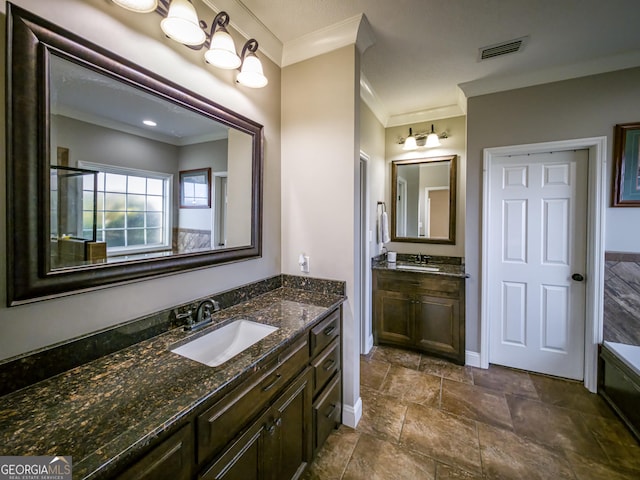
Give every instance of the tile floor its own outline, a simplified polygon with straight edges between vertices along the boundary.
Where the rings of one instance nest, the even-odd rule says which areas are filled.
[[[305,480],[388,480],[519,479],[623,480],[640,479],[640,446],[600,397],[589,393],[581,384],[494,366],[486,370],[458,366],[445,361],[411,352],[385,347],[374,347],[371,354],[361,357],[361,395],[363,403],[363,417],[355,430],[344,426],[332,433],[305,475]]]

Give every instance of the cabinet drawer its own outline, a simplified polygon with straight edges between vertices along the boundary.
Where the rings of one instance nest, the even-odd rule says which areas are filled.
[[[197,460],[200,465],[217,453],[247,425],[249,421],[262,411],[265,407],[294,376],[303,369],[309,360],[309,352],[308,341],[306,335],[282,353],[273,361],[224,397],[218,402],[197,417]]]
[[[324,320],[312,329],[310,333],[310,356],[314,357],[319,353],[335,338],[340,335],[340,310],[338,309],[331,314]]]
[[[318,448],[323,445],[326,439],[341,420],[341,409],[342,405],[341,392],[341,374],[338,373],[313,405],[313,417],[315,437],[314,440],[314,451]]]
[[[312,361],[313,373],[314,396],[319,392],[340,367],[340,359],[341,355],[340,344],[340,337],[334,339],[330,345],[316,358]]]
[[[461,284],[461,280],[448,277],[418,273],[400,272],[376,272],[376,280],[375,285],[378,290],[383,290],[410,293],[421,293],[426,292],[438,295],[451,296],[455,297],[460,294]]]

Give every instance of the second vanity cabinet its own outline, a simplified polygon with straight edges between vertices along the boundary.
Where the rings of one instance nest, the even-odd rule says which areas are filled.
[[[449,359],[461,364],[465,362],[464,305],[464,278],[426,273],[395,270],[373,269],[373,295],[374,339],[375,343],[409,348]]]
[[[244,381],[199,409],[187,424],[161,442],[117,478],[124,479],[159,478],[217,480],[253,479],[258,480],[287,480],[300,478],[316,452],[341,420],[341,309],[337,308],[314,326],[295,338],[279,351],[274,353]]]

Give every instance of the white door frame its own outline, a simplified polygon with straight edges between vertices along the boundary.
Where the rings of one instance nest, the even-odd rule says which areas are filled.
[[[588,149],[587,224],[586,294],[585,316],[584,385],[591,392],[597,392],[598,344],[602,342],[603,332],[603,302],[605,233],[606,165],[606,137],[594,137],[589,138],[490,148],[484,149],[483,162],[482,255],[481,313],[480,336],[480,368],[489,368],[490,325],[488,299],[488,260],[489,228],[491,216],[489,183],[490,173],[495,158],[511,155],[521,155],[580,149]]]
[[[396,229],[397,236],[407,237],[407,181],[405,178],[398,176],[397,181],[397,191],[400,196],[400,201],[396,208],[397,223],[400,225],[392,225],[390,228]],[[398,202],[397,198],[392,201]]]
[[[361,329],[360,350],[361,354],[368,354],[373,347],[373,342],[371,308],[371,246],[372,236],[370,228],[370,204],[369,175],[370,157],[362,151],[360,151],[360,196],[359,221],[360,237],[359,246],[356,253],[360,259],[359,280],[358,284],[360,291],[360,325]]]

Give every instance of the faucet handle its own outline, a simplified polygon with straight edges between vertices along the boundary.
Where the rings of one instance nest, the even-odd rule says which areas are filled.
[[[193,310],[191,309],[186,310],[185,312],[179,313],[179,309],[175,309],[175,316],[176,320],[180,320],[187,319],[186,323],[191,325],[194,321],[193,316]]]

